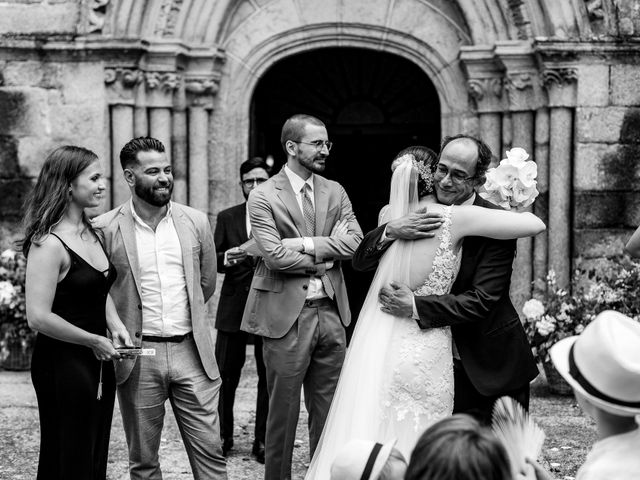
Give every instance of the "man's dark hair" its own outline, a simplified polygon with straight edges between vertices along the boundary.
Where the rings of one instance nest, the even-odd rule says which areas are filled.
[[[137,153],[145,151],[143,152],[155,151],[161,153],[165,152],[165,146],[158,140],[151,137],[139,137],[129,141],[120,151],[120,162],[123,170],[138,162]]]
[[[465,139],[476,144],[478,154],[478,158],[476,166],[476,172],[473,178],[477,179],[479,184],[485,183],[485,174],[491,163],[492,157],[493,155],[488,145],[478,138],[465,134],[456,134],[458,135],[444,137],[442,141],[440,151],[438,155],[438,162],[443,150],[452,141],[460,139]]]
[[[260,157],[253,157],[243,162],[240,166],[240,179],[245,174],[256,168],[261,168],[265,170],[270,177],[271,173],[270,168],[264,159]]]
[[[282,128],[281,135],[281,144],[286,154],[286,142],[290,140],[298,142],[303,135],[305,126],[308,124],[325,127],[325,124],[319,119],[313,116],[305,114],[295,114],[286,120]]]

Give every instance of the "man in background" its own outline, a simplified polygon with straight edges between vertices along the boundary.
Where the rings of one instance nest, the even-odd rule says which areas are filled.
[[[265,463],[265,435],[269,401],[266,380],[266,374],[262,351],[262,340],[260,336],[255,336],[239,330],[254,271],[255,260],[239,247],[251,237],[251,228],[247,212],[246,200],[253,189],[269,179],[269,167],[262,158],[256,157],[242,163],[240,167],[240,182],[245,202],[222,211],[218,215],[214,236],[217,258],[218,272],[225,274],[218,305],[215,327],[218,331],[216,341],[215,354],[222,380],[219,408],[221,423],[222,448],[225,457],[234,446],[233,434],[234,422],[233,410],[236,391],[246,357],[246,347],[249,340],[253,339],[258,379],[254,439],[252,451],[258,462]]]

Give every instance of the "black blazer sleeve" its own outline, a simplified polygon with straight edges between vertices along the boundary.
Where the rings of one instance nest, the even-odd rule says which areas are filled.
[[[470,237],[464,241],[470,240],[479,244],[469,246],[474,252],[475,261],[471,265],[467,265],[465,272],[460,272],[456,284],[460,281],[462,285],[457,294],[423,296],[416,296],[416,307],[419,318],[418,323],[421,328],[430,328],[463,324],[471,322],[477,322],[486,319],[503,297],[509,293],[512,266],[516,249],[516,240],[497,240],[479,237]],[[463,269],[465,259],[463,249]]]
[[[218,215],[214,232],[214,241],[217,259],[217,269],[218,273],[225,273],[226,269],[224,265],[224,254],[230,247],[227,235],[229,224],[229,216],[226,211],[222,211]]]
[[[352,266],[357,271],[368,271],[376,269],[380,259],[388,247],[393,242],[388,242],[379,249],[378,245],[387,224],[383,224],[365,235],[362,241],[356,250],[352,258]]]

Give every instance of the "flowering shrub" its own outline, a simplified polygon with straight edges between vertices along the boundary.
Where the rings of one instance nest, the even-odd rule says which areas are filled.
[[[4,361],[9,354],[9,349],[17,345],[25,350],[32,345],[35,334],[28,326],[26,319],[24,288],[26,261],[22,255],[8,248],[0,256],[0,361]]]
[[[566,337],[580,334],[588,323],[592,321],[599,312],[606,310],[613,310],[623,313],[636,320],[640,319],[640,263],[625,257],[619,257],[612,262],[612,266],[602,271],[588,270],[576,270],[572,282],[572,293],[558,286],[554,272],[550,271],[545,280],[543,290],[547,292],[542,300],[532,298],[525,303],[522,310],[525,326],[534,355],[539,362],[549,361],[548,349],[558,341]]]
[[[507,158],[501,160],[498,167],[489,169],[486,173],[486,181],[479,193],[481,197],[506,209],[523,209],[531,205],[539,194],[536,187],[537,167],[536,163],[530,160],[527,152],[521,148],[513,148],[506,152]]]

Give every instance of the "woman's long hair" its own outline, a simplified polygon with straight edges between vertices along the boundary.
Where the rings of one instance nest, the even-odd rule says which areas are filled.
[[[98,159],[95,153],[85,148],[76,146],[62,146],[57,148],[48,155],[40,172],[35,186],[25,201],[24,208],[24,237],[17,243],[26,257],[32,244],[38,245],[45,235],[50,233],[51,229],[60,222],[68,207],[71,200],[69,189],[71,184],[83,170]],[[90,223],[83,212],[83,219],[86,229],[92,230]]]

